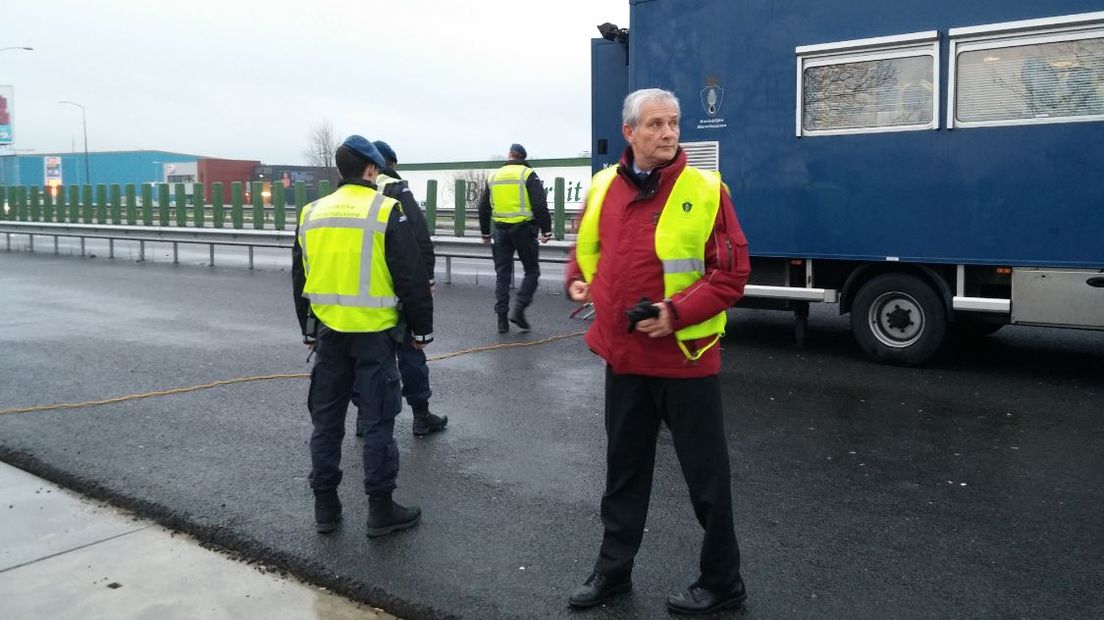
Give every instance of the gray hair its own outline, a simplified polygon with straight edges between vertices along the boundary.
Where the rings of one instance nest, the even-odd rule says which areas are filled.
[[[644,103],[655,103],[670,104],[674,106],[676,111],[680,112],[679,100],[672,92],[657,88],[650,88],[637,90],[629,94],[624,101],[622,113],[623,124],[635,128],[638,122],[641,108]]]

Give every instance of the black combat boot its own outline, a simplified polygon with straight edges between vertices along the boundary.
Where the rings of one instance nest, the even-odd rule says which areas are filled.
[[[444,430],[447,426],[448,420],[448,416],[438,416],[431,413],[427,406],[425,409],[414,409],[413,432],[414,436],[424,436]]]
[[[508,320],[516,325],[517,325],[522,332],[526,332],[530,330],[530,325],[526,318],[524,311],[526,310],[523,306],[517,305]]]
[[[695,583],[689,587],[687,591],[668,597],[666,605],[669,611],[673,613],[688,615],[708,615],[724,610],[741,607],[747,598],[745,587],[742,578],[733,586],[719,590],[705,588]]]
[[[509,324],[507,319],[507,315],[504,313],[498,315],[498,333],[502,334],[509,332]]]
[[[407,508],[393,501],[391,495],[369,496],[369,515],[367,521],[367,536],[374,538],[415,526],[420,522],[421,510],[417,507]]]
[[[315,512],[316,528],[319,533],[331,533],[336,529],[341,518],[342,512],[342,507],[336,489],[317,490],[314,490],[315,502]]]
[[[601,604],[613,597],[630,591],[632,587],[631,578],[627,576],[611,577],[595,571],[583,584],[575,589],[569,597],[568,602],[573,607],[581,609],[593,607]]]

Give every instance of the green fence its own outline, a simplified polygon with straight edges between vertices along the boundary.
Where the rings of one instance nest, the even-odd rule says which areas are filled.
[[[307,186],[299,181],[291,189],[279,184],[271,184],[271,195],[264,194],[264,184],[233,182],[230,186],[228,205],[222,183],[192,184],[190,193],[184,183],[91,185],[58,187],[0,186],[0,220],[61,223],[157,226],[271,229],[280,230],[293,229],[307,201]],[[467,228],[472,224],[466,199],[468,186],[464,180],[455,180],[455,199],[451,215],[451,229],[454,236],[465,236]],[[424,210],[427,227],[434,234],[443,215],[438,207],[438,180],[429,180],[426,185]],[[552,217],[555,238],[563,239],[565,234],[564,179],[556,178]],[[323,180],[318,183],[319,197],[331,193],[330,182]]]

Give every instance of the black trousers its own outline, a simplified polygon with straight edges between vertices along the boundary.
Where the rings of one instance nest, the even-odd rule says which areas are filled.
[[[515,251],[522,264],[524,271],[522,283],[516,294],[517,305],[524,308],[530,305],[537,287],[540,274],[539,259],[538,228],[532,221],[515,224],[495,224],[494,241],[492,250],[496,274],[496,294],[495,312],[501,316],[509,311],[509,292],[513,277],[513,262]]]
[[[384,495],[395,489],[399,466],[399,453],[393,434],[395,418],[401,410],[401,390],[399,373],[396,363],[396,344],[387,333],[344,333],[331,330],[323,326],[319,331],[316,347],[317,361],[312,371],[308,402],[313,428],[310,443],[311,462],[310,487],[317,490],[336,488],[342,480],[341,449],[345,431],[345,417],[354,388],[358,394],[358,412],[364,425],[363,450],[365,492],[370,495]]]
[[[643,536],[652,485],[657,436],[661,420],[669,427],[696,517],[704,531],[698,584],[709,589],[726,589],[738,583],[740,556],[733,524],[729,461],[724,429],[718,377],[672,379],[616,374],[606,367],[605,419],[608,442],[606,489],[601,502],[604,535],[595,571],[616,577],[629,575]]]

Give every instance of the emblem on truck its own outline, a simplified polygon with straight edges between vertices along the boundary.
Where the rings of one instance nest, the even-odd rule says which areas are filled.
[[[714,76],[709,76],[706,81],[706,86],[701,92],[701,99],[705,112],[711,117],[715,117],[719,112],[723,103],[724,95],[724,88],[720,87],[718,79]]]

